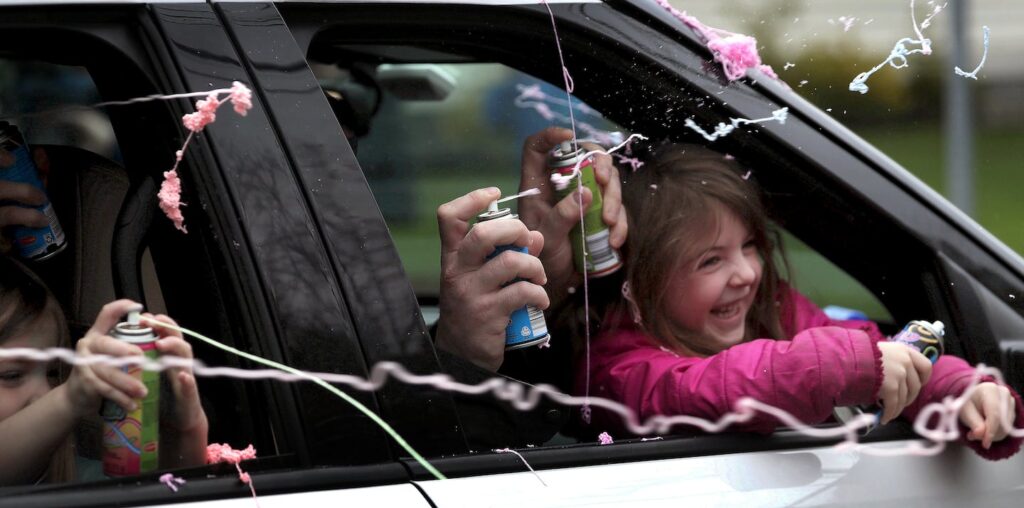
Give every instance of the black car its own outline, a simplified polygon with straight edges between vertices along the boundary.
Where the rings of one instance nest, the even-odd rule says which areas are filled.
[[[734,118],[762,118],[788,107],[788,119],[743,127],[713,143],[714,148],[767,169],[756,176],[798,262],[796,285],[820,303],[859,308],[890,331],[915,318],[945,322],[948,354],[1002,367],[1010,385],[1023,389],[1024,260],[898,165],[778,81],[752,70],[743,80],[727,82],[700,39],[652,1],[518,1],[167,2],[126,3],[22,2],[0,7],[0,117],[21,125],[30,143],[45,147],[51,159],[50,195],[68,234],[69,249],[39,268],[66,307],[78,332],[87,328],[103,301],[128,296],[228,345],[305,370],[367,376],[379,361],[397,361],[414,374],[447,373],[470,385],[489,376],[433,348],[429,325],[436,319],[438,254],[434,209],[440,204],[481,186],[497,185],[510,194],[517,185],[522,137],[550,122],[515,103],[520,87],[537,86],[556,94],[563,81],[549,9],[553,14],[577,100],[594,112],[587,121],[603,132],[639,132],[653,139],[704,142],[684,121],[710,126]],[[419,506],[561,504],[920,504],[961,506],[983,492],[988,505],[1016,505],[1022,459],[989,464],[954,446],[936,458],[879,458],[830,447],[835,441],[782,430],[768,437],[733,434],[626,440],[605,447],[572,430],[573,410],[547,402],[527,413],[505,403],[391,381],[375,392],[347,391],[389,423],[450,480],[438,481],[361,412],[314,384],[202,378],[199,385],[211,424],[210,441],[256,446],[259,458],[245,463],[264,506],[280,503]],[[157,481],[158,474],[101,482],[0,488],[0,506],[121,506],[191,502],[250,496],[231,467],[222,465],[173,472],[189,481],[176,493]],[[193,110],[193,98],[80,108],[71,106],[230,87],[234,80],[251,86],[254,106],[244,118],[226,111],[190,144],[181,166],[186,235],[157,212],[155,190],[187,134],[179,119]],[[899,447],[916,438],[909,424],[895,422],[866,436],[871,448]],[[207,364],[256,369],[254,363],[197,342],[196,356]],[[528,382],[558,379],[547,361],[506,374]],[[490,450],[515,447],[549,485],[538,483],[518,457]],[[77,122],[67,110],[90,111]]]

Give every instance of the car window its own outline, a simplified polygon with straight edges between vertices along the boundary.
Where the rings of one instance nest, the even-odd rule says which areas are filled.
[[[219,259],[211,256],[202,234],[182,235],[162,214],[145,223],[139,215],[124,215],[131,205],[142,203],[145,210],[157,211],[155,193],[160,171],[169,169],[174,160],[174,146],[182,141],[176,115],[163,104],[96,107],[98,103],[116,98],[145,96],[157,92],[140,77],[143,70],[126,65],[122,55],[107,46],[62,47],[58,56],[41,51],[27,52],[5,39],[0,45],[0,117],[8,134],[17,130],[26,145],[46,155],[36,159],[65,238],[63,249],[44,258],[24,262],[49,285],[67,316],[72,342],[86,333],[103,304],[124,296],[143,303],[149,312],[172,315],[183,326],[236,345],[240,339],[232,330],[237,329],[220,297],[226,293],[214,272]],[[262,449],[261,457],[273,461],[278,449],[273,440],[265,385],[213,378],[200,378],[197,385],[210,424],[209,441],[229,443],[240,448],[251,442]],[[111,432],[98,413],[83,418],[71,439],[77,471],[68,478],[73,481],[93,482],[107,479],[101,463],[106,452],[103,435]],[[237,358],[201,344],[192,345],[196,356],[211,364],[239,365]],[[198,203],[195,186],[185,188],[183,201]],[[187,161],[180,167],[186,181],[190,181],[191,163]],[[189,213],[201,225],[201,213]]]
[[[361,125],[365,132],[353,133],[358,159],[396,244],[406,272],[415,289],[429,325],[437,318],[436,305],[440,266],[440,246],[435,212],[439,205],[477,188],[497,185],[506,196],[518,191],[519,157],[524,138],[550,125],[571,126],[564,89],[500,63],[472,63],[446,64],[421,62],[413,64],[386,64],[358,72],[331,65],[313,66],[324,89],[347,99],[357,120],[347,116],[341,121]],[[886,308],[863,285],[791,234],[784,237],[795,286],[836,316],[857,312],[885,323],[892,320]],[[593,139],[606,146],[621,142],[629,133],[578,98],[572,97],[573,111],[581,139]],[[432,87],[428,83],[443,83]]]

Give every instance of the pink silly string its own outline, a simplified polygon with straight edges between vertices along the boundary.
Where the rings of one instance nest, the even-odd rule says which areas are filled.
[[[697,428],[706,433],[719,433],[736,423],[747,422],[759,412],[770,415],[792,430],[812,437],[823,438],[843,437],[844,441],[835,446],[849,447],[857,444],[859,431],[874,426],[877,417],[870,414],[860,414],[841,426],[820,428],[805,424],[786,411],[748,397],[741,398],[735,404],[733,410],[714,421],[687,415],[654,415],[640,423],[634,410],[618,402],[598,397],[580,397],[566,394],[549,385],[542,384],[526,388],[521,384],[498,377],[473,385],[460,384],[445,374],[420,375],[410,373],[400,364],[393,362],[380,362],[373,367],[368,378],[342,374],[305,372],[291,373],[268,369],[241,369],[226,367],[208,367],[198,360],[167,356],[151,359],[143,357],[112,357],[105,355],[78,356],[74,351],[62,348],[37,349],[31,348],[0,348],[0,359],[18,359],[42,362],[60,360],[72,365],[108,365],[116,367],[140,366],[146,370],[160,370],[168,368],[190,368],[195,375],[207,377],[228,377],[245,380],[270,379],[286,382],[308,381],[316,379],[365,391],[376,391],[392,378],[409,385],[428,386],[461,394],[476,395],[490,394],[521,411],[528,411],[540,404],[543,397],[567,406],[582,406],[586,404],[602,408],[619,417],[628,431],[638,435],[667,433],[672,427],[683,425]],[[992,376],[998,384],[1003,384],[1003,378],[998,369],[979,365],[973,383],[958,397],[925,405],[914,422],[915,430],[934,445],[929,449],[916,442],[904,447],[883,450],[861,449],[863,453],[886,456],[899,455],[932,455],[936,453],[935,447],[958,438],[957,428],[949,423],[956,421],[960,409],[970,397],[982,376]],[[1008,436],[1024,438],[1024,429],[1011,425],[1009,407],[1000,407],[1001,422],[1008,431]],[[932,415],[940,415],[940,426],[930,430],[927,424]],[[183,329],[189,336],[194,333]]]
[[[184,479],[177,477],[170,473],[166,473],[159,477],[159,482],[165,484],[168,488],[174,492],[177,492],[179,489],[178,485],[183,485],[187,482]]]
[[[564,59],[564,54],[560,45],[560,38],[557,31],[556,19],[550,6],[546,0],[541,0],[550,16],[554,37],[563,75],[572,133],[572,144],[574,150],[578,149],[578,139],[576,129],[576,125],[572,103],[572,93],[574,89],[574,85]],[[585,360],[584,364],[587,370],[585,385],[585,398],[589,399],[590,383],[590,364],[591,360],[589,322],[589,292],[588,277],[584,269],[583,279],[585,327],[584,328]],[[586,252],[586,238],[582,197],[582,177],[577,182],[577,192],[580,215],[579,221],[581,240],[581,252]],[[581,417],[584,422],[589,423],[591,419],[590,403],[585,403],[581,408]],[[574,174],[579,174],[579,166],[586,157],[581,157],[574,170]]]
[[[256,458],[256,452],[254,448],[250,443],[245,449],[239,450],[233,449],[230,445],[226,444],[210,443],[207,448],[206,464],[226,463],[233,464],[238,473],[239,480],[249,486],[254,501],[259,508],[259,503],[250,474],[243,471],[239,463],[244,460],[251,460]]]
[[[598,437],[599,445],[608,445],[614,443],[613,439],[608,432],[602,432]]]
[[[543,486],[548,487],[548,486],[536,471],[532,467],[521,454],[516,451],[509,448],[503,448],[501,449],[494,449],[493,451],[497,453],[510,453],[515,454],[538,480]]]
[[[225,102],[231,101],[235,113],[244,117],[252,106],[250,89],[236,80],[229,89],[219,89],[204,93],[206,98],[196,101],[196,111],[182,116],[182,125],[190,131],[182,146],[175,154],[175,161],[171,169],[164,173],[164,180],[158,193],[160,208],[174,224],[175,228],[187,234],[187,230],[183,224],[184,218],[180,208],[185,205],[181,201],[181,183],[176,171],[191,140],[208,125],[216,120],[216,110]],[[153,96],[116,103],[120,104],[153,100]],[[164,96],[158,98],[192,96],[196,94],[183,94],[176,96]],[[218,98],[222,93],[228,95],[222,99]]]
[[[713,55],[715,61],[721,64],[726,78],[731,82],[743,77],[748,69],[755,68],[760,70],[766,75],[774,79],[778,79],[777,74],[770,66],[763,64],[757,50],[757,41],[753,37],[710,27],[702,23],[696,18],[678,10],[669,4],[668,0],[654,0],[656,4],[664,9],[698,34]]]

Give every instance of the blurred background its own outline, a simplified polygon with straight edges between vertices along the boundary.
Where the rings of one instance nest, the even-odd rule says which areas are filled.
[[[884,61],[898,39],[914,36],[909,0],[670,0],[671,4],[713,27],[754,36],[758,41],[762,58],[798,93],[832,115],[952,201],[1018,253],[1024,253],[1024,201],[1018,195],[1024,183],[1024,160],[1019,153],[1024,141],[1024,33],[1019,27],[1024,18],[1024,3],[1019,0],[952,0],[945,2],[917,0],[915,5],[918,24],[938,6],[946,6],[922,33],[932,41],[932,55],[911,55],[907,67],[899,70],[886,66],[872,75],[868,82],[870,89],[865,95],[847,90],[849,82],[861,72],[867,71]],[[990,47],[985,64],[974,81],[954,74],[955,65],[970,73],[980,63],[983,51],[983,24],[991,28]],[[962,55],[956,59],[954,42],[960,39]],[[958,38],[955,22],[962,31]]]

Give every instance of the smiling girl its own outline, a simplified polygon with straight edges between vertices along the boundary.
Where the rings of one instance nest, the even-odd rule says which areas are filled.
[[[675,145],[664,148],[645,166],[630,176],[623,189],[623,199],[631,226],[623,251],[626,267],[621,296],[604,306],[600,329],[591,346],[590,379],[593,394],[620,401],[635,410],[642,420],[655,415],[691,415],[714,421],[732,411],[737,399],[750,397],[785,410],[807,423],[827,421],[836,406],[883,404],[882,424],[901,416],[912,420],[925,404],[963,393],[975,372],[963,359],[943,355],[934,366],[923,355],[901,344],[888,342],[872,321],[834,321],[782,279],[776,265],[778,237],[771,229],[755,185],[740,175],[749,174],[728,157],[699,146]],[[985,380],[959,414],[965,436],[979,453],[989,458],[1004,458],[1018,451],[1021,439],[1005,439],[1009,430],[1000,424],[997,411],[1002,403],[1012,408],[1011,423],[1021,410],[1019,396],[1007,388]],[[779,424],[773,417],[760,413],[751,420],[730,429],[770,433]],[[595,412],[595,429],[621,429],[622,422],[612,415]],[[577,387],[586,384],[584,368],[577,368]]]

